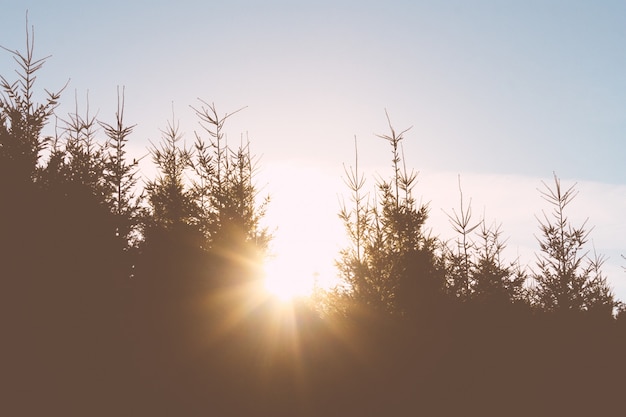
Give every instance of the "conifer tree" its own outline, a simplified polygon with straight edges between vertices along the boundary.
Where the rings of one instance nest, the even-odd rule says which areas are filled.
[[[0,195],[3,202],[0,206],[0,245],[3,249],[0,257],[3,271],[0,275],[7,277],[31,277],[41,272],[37,265],[43,262],[41,257],[37,263],[31,261],[38,256],[45,256],[49,248],[46,240],[40,237],[51,223],[50,208],[42,199],[41,168],[41,154],[52,138],[44,136],[44,128],[57,107],[62,89],[57,92],[46,91],[43,103],[36,103],[37,92],[35,86],[37,75],[49,57],[38,59],[34,58],[34,27],[29,31],[27,20],[25,52],[0,47],[11,54],[18,66],[16,81],[10,82],[4,76],[0,76]]]
[[[141,235],[140,226],[144,215],[141,203],[143,195],[137,195],[137,172],[139,160],[135,159],[128,161],[126,148],[128,141],[128,137],[134,129],[134,125],[129,126],[124,124],[124,91],[120,92],[118,86],[118,101],[114,124],[99,122],[108,139],[106,145],[107,151],[105,167],[105,178],[110,191],[107,197],[107,202],[115,218],[115,235],[120,241],[124,251],[137,245]]]
[[[224,125],[227,120],[242,109],[220,116],[214,105],[201,100],[200,109],[194,108],[204,132],[209,134],[208,142],[196,132],[195,157],[192,164],[196,174],[193,187],[196,198],[202,211],[203,221],[207,226],[207,237],[214,243],[238,234],[243,241],[253,241],[265,247],[268,237],[266,230],[260,227],[260,220],[264,215],[267,199],[258,205],[256,201],[258,192],[254,183],[256,164],[255,157],[251,154],[249,140],[235,148],[230,147],[226,141]]]
[[[370,303],[379,298],[374,290],[379,286],[370,284],[371,277],[369,276],[365,252],[371,233],[371,211],[367,197],[364,193],[365,178],[359,170],[359,162],[357,140],[355,136],[355,167],[346,168],[344,164],[345,177],[344,181],[351,193],[352,208],[348,209],[345,203],[341,205],[339,216],[343,223],[351,245],[340,251],[340,260],[336,262],[339,274],[344,281],[351,296],[358,303]],[[339,304],[339,297],[335,296],[336,304]]]
[[[239,260],[241,262],[229,263],[229,268],[256,268],[265,254],[271,236],[261,224],[269,198],[264,199],[261,203],[257,203],[258,191],[254,182],[256,167],[256,161],[250,150],[249,140],[234,149],[227,144],[224,131],[225,122],[242,109],[220,116],[214,105],[201,100],[200,108],[193,108],[198,116],[202,130],[210,136],[207,142],[196,132],[195,154],[191,164],[195,172],[192,190],[199,211],[198,222],[204,234],[205,248],[223,259]],[[248,276],[255,273],[249,270],[239,276]]]
[[[524,301],[527,295],[524,288],[524,284],[526,280],[526,274],[517,261],[505,265],[502,255],[506,245],[501,239],[501,226],[494,224],[488,227],[484,219],[480,224],[478,233],[480,243],[476,245],[476,252],[472,274],[473,288],[472,298],[484,303],[501,302],[507,303]]]
[[[114,124],[110,124],[100,121],[99,124],[103,129],[107,139],[104,147],[105,155],[103,175],[107,192],[105,200],[112,217],[111,224],[116,246],[116,261],[120,276],[132,276],[134,267],[137,260],[138,250],[144,236],[144,223],[147,218],[147,210],[142,206],[144,195],[139,193],[137,172],[139,160],[135,159],[128,161],[126,148],[128,141],[128,137],[132,132],[135,125],[126,125],[124,121],[124,90],[120,91],[118,86],[117,107]]]
[[[417,206],[412,194],[417,175],[414,171],[408,172],[401,156],[401,143],[407,130],[397,133],[386,115],[391,134],[377,136],[391,144],[393,174],[390,180],[377,182],[377,201],[370,208],[364,201],[361,192],[364,182],[357,170],[348,172],[347,183],[353,194],[354,208],[350,212],[343,207],[340,214],[351,239],[351,248],[343,250],[337,263],[340,273],[348,288],[348,293],[355,303],[385,314],[414,314],[416,307],[426,294],[436,290],[436,268],[434,256],[435,240],[425,235],[423,228],[428,212],[426,205]]]
[[[182,138],[177,121],[173,117],[162,132],[162,141],[159,146],[153,145],[150,150],[153,161],[158,171],[156,178],[148,182],[146,186],[147,197],[152,211],[152,226],[164,229],[171,229],[179,226],[192,224],[196,216],[196,206],[192,194],[184,183],[184,174],[189,169],[192,153],[189,149],[178,145]]]
[[[480,303],[521,301],[525,296],[523,285],[526,279],[524,273],[517,263],[505,264],[501,257],[505,247],[505,242],[501,241],[501,233],[500,226],[495,224],[488,227],[484,218],[474,224],[472,220],[471,201],[465,208],[459,177],[460,209],[458,213],[453,209],[452,215],[448,214],[450,224],[458,236],[452,248],[447,244],[443,244],[442,259],[445,269],[447,292],[459,301],[476,301]],[[472,234],[476,235],[477,239],[472,239]]]
[[[532,274],[536,284],[533,293],[533,300],[536,306],[545,311],[566,312],[601,310],[612,312],[615,302],[611,291],[600,269],[602,261],[598,259],[592,260],[588,257],[585,248],[590,232],[586,227],[586,222],[577,227],[572,225],[565,212],[567,207],[577,195],[574,186],[564,190],[559,179],[555,173],[553,189],[543,182],[545,190],[541,191],[541,197],[553,207],[551,217],[544,213],[543,219],[538,219],[542,237],[538,239],[541,252],[537,256],[538,271]]]
[[[94,198],[99,204],[106,205],[107,196],[112,192],[105,178],[106,162],[105,145],[96,141],[97,128],[98,124],[95,116],[90,114],[88,98],[84,116],[79,115],[77,98],[75,112],[68,115],[68,120],[64,120],[65,125],[60,138],[56,137],[52,148],[51,163],[46,164],[44,176],[55,177],[57,182],[52,183],[51,178],[46,178],[50,186],[63,187],[57,191],[74,198],[81,194],[83,198]]]
[[[459,175],[460,210],[458,213],[452,208],[452,215],[448,214],[449,221],[452,227],[458,236],[455,242],[456,248],[451,248],[446,245],[443,246],[443,257],[446,268],[446,283],[448,292],[459,300],[464,301],[469,299],[472,295],[473,279],[473,272],[474,266],[472,260],[472,253],[475,248],[470,236],[480,225],[481,223],[472,224],[471,200],[468,206],[464,207],[460,178]]]
[[[34,181],[41,153],[50,138],[42,137],[42,130],[58,105],[58,101],[63,88],[57,92],[46,91],[46,98],[44,103],[39,104],[34,101],[36,73],[43,67],[48,57],[34,59],[34,27],[29,33],[27,20],[26,41],[26,49],[25,53],[0,47],[12,55],[19,68],[16,72],[19,78],[11,84],[4,76],[0,76],[0,87],[2,91],[0,98],[0,181],[5,185],[13,184],[19,188],[26,182]]]

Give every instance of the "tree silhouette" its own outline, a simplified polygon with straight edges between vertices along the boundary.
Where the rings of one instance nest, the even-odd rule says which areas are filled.
[[[600,271],[601,260],[589,260],[583,246],[588,242],[589,231],[585,227],[586,222],[578,227],[572,226],[565,213],[566,208],[577,194],[573,186],[563,191],[560,180],[555,173],[553,189],[543,182],[545,190],[541,191],[541,197],[553,207],[552,216],[544,214],[543,219],[538,219],[542,236],[539,242],[541,253],[538,257],[537,263],[538,271],[532,275],[536,283],[532,301],[542,310],[559,312],[582,311],[601,309],[611,313],[615,304],[612,293]]]
[[[124,118],[124,91],[120,92],[118,86],[118,101],[114,124],[99,122],[100,126],[103,128],[108,140],[105,146],[107,152],[105,164],[105,179],[110,191],[107,197],[107,202],[115,218],[115,235],[120,240],[121,249],[125,252],[137,246],[141,238],[141,222],[145,216],[144,209],[140,206],[144,195],[137,195],[137,172],[139,160],[135,159],[128,163],[126,147],[128,142],[128,136],[132,133],[134,126],[125,125]]]
[[[101,145],[96,142],[96,121],[87,111],[85,117],[73,112],[59,135],[53,138],[44,136],[43,132],[57,105],[60,94],[47,92],[44,104],[35,104],[35,80],[46,59],[35,60],[33,52],[33,35],[27,31],[26,53],[10,51],[18,65],[18,81],[12,84],[1,78],[3,94],[0,103],[0,196],[6,204],[0,205],[0,300],[4,333],[2,350],[3,386],[12,387],[5,394],[1,408],[3,414],[37,415],[43,413],[88,414],[89,404],[98,401],[101,392],[107,392],[117,401],[119,392],[112,379],[126,364],[121,346],[125,345],[119,320],[124,310],[116,278],[116,248],[112,215],[106,202],[109,191],[105,178],[106,156]],[[30,401],[28,393],[36,393],[37,402]]]
[[[428,211],[426,206],[417,206],[412,194],[417,174],[413,171],[408,172],[400,155],[401,143],[407,130],[397,133],[392,126],[387,114],[390,135],[378,135],[392,146],[393,177],[389,180],[377,182],[377,202],[371,207],[362,192],[365,180],[358,170],[358,153],[356,157],[356,169],[346,170],[346,182],[352,193],[353,210],[349,210],[343,205],[339,215],[346,227],[352,246],[343,250],[337,264],[341,276],[348,288],[348,296],[356,304],[387,314],[403,314],[413,310],[425,293],[437,287],[434,254],[434,240],[424,234],[423,227]]]
[[[471,201],[465,208],[459,179],[460,203],[460,210],[458,214],[453,208],[452,215],[448,214],[450,224],[459,237],[454,242],[455,247],[450,248],[448,243],[443,245],[442,260],[445,269],[447,289],[448,293],[461,302],[469,301],[483,303],[491,303],[497,301],[501,303],[507,303],[524,300],[526,296],[523,286],[526,280],[525,274],[517,263],[505,264],[502,258],[502,253],[505,248],[505,242],[501,241],[501,233],[500,226],[493,224],[488,227],[484,218],[475,223],[472,222]],[[472,234],[476,235],[476,240],[472,239]]]
[[[192,194],[184,184],[184,175],[188,168],[193,154],[189,149],[178,146],[182,138],[179,128],[179,123],[173,118],[162,132],[162,141],[160,146],[153,145],[150,151],[153,162],[158,171],[157,177],[146,184],[147,197],[152,213],[152,221],[156,227],[166,229],[175,228],[185,224],[189,225],[193,223],[196,216],[197,208]]]
[[[10,52],[20,69],[16,71],[19,79],[12,83],[0,75],[0,87],[4,93],[0,96],[0,177],[4,184],[8,181],[19,186],[34,179],[41,152],[44,148],[48,139],[41,135],[44,126],[58,105],[58,101],[62,90],[55,92],[46,91],[47,97],[44,103],[40,104],[34,102],[36,73],[42,68],[48,57],[34,59],[34,28],[29,33],[27,21],[26,40],[26,53],[1,47],[6,51]]]
[[[209,135],[208,143],[196,132],[195,154],[191,164],[195,172],[192,189],[199,212],[198,222],[205,236],[205,246],[231,273],[221,275],[230,275],[230,285],[237,283],[241,277],[259,278],[259,268],[262,259],[265,255],[271,235],[261,224],[269,198],[257,203],[258,192],[254,180],[256,169],[256,161],[250,150],[250,143],[247,141],[236,148],[230,147],[226,142],[224,127],[226,121],[243,108],[220,117],[214,104],[200,100],[201,104],[200,108],[192,107],[199,119],[203,131]]]
[[[336,265],[340,274],[347,286],[346,290],[357,303],[371,303],[378,298],[373,292],[378,286],[368,284],[368,272],[365,260],[365,249],[368,243],[370,231],[371,212],[367,198],[363,193],[363,189],[366,179],[359,171],[358,162],[359,164],[357,141],[355,136],[355,167],[346,168],[344,164],[345,177],[344,181],[352,193],[351,200],[354,205],[352,209],[348,209],[345,203],[342,204],[339,215],[344,224],[351,245],[340,251],[341,260],[337,261]],[[335,293],[335,308],[339,305],[339,298]]]
[[[480,239],[477,245],[472,276],[473,286],[473,298],[485,303],[498,302],[525,302],[527,296],[524,286],[527,278],[526,274],[517,261],[506,265],[502,258],[502,253],[505,248],[505,242],[501,241],[501,230],[499,225],[494,224],[488,227],[483,219],[478,234]]]
[[[471,257],[471,253],[474,248],[474,244],[470,239],[470,234],[479,227],[481,223],[472,224],[471,201],[467,207],[464,208],[460,177],[459,175],[460,210],[458,213],[452,208],[453,215],[447,214],[450,223],[453,229],[459,236],[455,242],[456,248],[454,249],[444,246],[443,256],[446,267],[446,278],[448,291],[455,297],[462,301],[467,300],[471,297],[473,284],[473,265]]]

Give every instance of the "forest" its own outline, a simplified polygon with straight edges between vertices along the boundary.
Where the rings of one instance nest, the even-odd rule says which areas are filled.
[[[269,201],[261,199],[255,184],[257,160],[249,142],[233,148],[223,140],[229,119],[238,112],[222,113],[208,100],[191,106],[202,127],[191,146],[183,145],[176,117],[164,122],[161,141],[148,149],[155,171],[153,178],[140,178],[137,161],[126,153],[135,127],[124,119],[124,90],[118,88],[117,113],[98,118],[78,109],[70,115],[55,114],[65,90],[40,89],[35,79],[46,60],[34,58],[32,38],[27,38],[25,51],[3,50],[15,57],[17,78],[0,78],[0,224],[1,386],[0,414],[10,416],[417,416],[606,415],[624,412],[623,395],[626,384],[626,316],[624,304],[616,299],[602,271],[602,255],[589,256],[590,226],[570,223],[567,206],[576,196],[576,187],[563,185],[559,178],[539,186],[548,210],[537,224],[537,263],[531,266],[504,259],[501,226],[474,217],[461,192],[459,208],[448,215],[458,238],[447,242],[425,232],[429,210],[412,196],[417,174],[406,167],[401,148],[406,131],[396,131],[391,123],[380,138],[390,146],[391,173],[376,183],[375,198],[364,189],[364,173],[358,170],[358,151],[345,173],[347,203],[337,208],[350,243],[337,255],[336,266],[341,283],[331,289],[318,288],[310,297],[279,305],[263,289],[262,265],[273,235],[261,223]],[[61,121],[51,137],[43,132],[57,119]]]

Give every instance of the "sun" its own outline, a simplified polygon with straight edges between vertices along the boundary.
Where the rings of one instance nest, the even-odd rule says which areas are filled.
[[[271,295],[285,302],[291,301],[298,298],[309,297],[313,293],[315,285],[315,273],[312,271],[308,271],[297,261],[288,257],[275,256],[265,260],[264,271],[264,286],[266,291]]]

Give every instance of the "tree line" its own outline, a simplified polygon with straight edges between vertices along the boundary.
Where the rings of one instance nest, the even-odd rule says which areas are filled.
[[[505,245],[500,224],[472,217],[471,205],[465,205],[459,177],[460,207],[447,215],[457,238],[447,242],[426,232],[425,225],[428,215],[428,205],[417,205],[413,192],[418,173],[407,170],[401,149],[405,131],[397,133],[389,121],[389,134],[378,136],[391,145],[392,174],[389,180],[378,180],[374,197],[365,191],[366,178],[358,169],[358,153],[355,148],[355,167],[346,168],[345,182],[351,194],[350,206],[344,204],[339,213],[351,243],[341,253],[337,265],[344,282],[348,284],[336,299],[344,302],[347,309],[352,303],[380,313],[403,317],[420,316],[420,304],[435,302],[441,304],[522,305],[530,310],[561,315],[584,315],[608,318],[621,314],[624,305],[616,299],[602,272],[603,257],[595,253],[592,258],[586,248],[590,232],[585,223],[574,226],[567,216],[567,207],[576,196],[575,186],[564,188],[555,173],[553,185],[544,183],[540,194],[552,211],[538,219],[540,235],[536,266],[523,267],[518,261],[508,263],[503,256]]]
[[[474,219],[461,191],[460,208],[448,214],[458,239],[446,242],[425,232],[429,207],[418,204],[413,196],[417,175],[406,167],[401,145],[407,131],[397,132],[389,121],[389,133],[379,137],[391,146],[391,178],[377,182],[375,195],[368,194],[355,150],[355,166],[345,169],[350,201],[339,210],[350,244],[338,254],[337,270],[342,283],[332,290],[321,290],[283,312],[262,295],[262,264],[272,235],[260,224],[269,201],[261,199],[254,182],[257,163],[248,142],[232,147],[225,142],[225,125],[239,110],[221,115],[214,104],[201,100],[192,108],[201,126],[191,147],[181,143],[181,131],[174,114],[162,130],[161,140],[148,149],[157,173],[142,184],[137,160],[129,157],[126,147],[135,127],[124,119],[124,90],[118,90],[117,112],[107,121],[79,109],[63,118],[55,113],[64,90],[47,91],[42,104],[35,101],[35,80],[46,59],[34,59],[33,37],[27,35],[26,52],[8,50],[18,65],[16,82],[0,76],[0,271],[3,339],[0,357],[4,390],[0,409],[11,415],[410,415],[509,415],[600,414],[617,409],[624,378],[626,335],[621,303],[614,297],[601,270],[602,258],[586,256],[588,228],[570,224],[566,210],[576,193],[574,188],[562,187],[558,177],[541,194],[552,211],[539,219],[539,251],[536,265],[528,268],[503,259],[504,242],[499,224]],[[57,126],[49,137],[42,132],[54,121]]]

